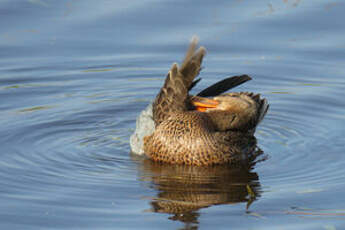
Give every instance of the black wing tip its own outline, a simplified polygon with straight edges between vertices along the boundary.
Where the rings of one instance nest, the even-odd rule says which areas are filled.
[[[190,91],[193,87],[194,89],[194,86],[203,78],[199,78],[195,80],[194,80],[190,86],[189,85],[188,91]]]
[[[251,77],[245,74],[243,75],[229,77],[218,82],[208,87],[200,92],[197,96],[216,96],[224,92],[242,84],[252,79]]]
[[[248,81],[253,79],[248,75],[246,74],[238,76],[241,78],[243,78],[241,79]]]
[[[250,75],[244,74],[243,75],[235,76],[227,78],[228,79],[237,79],[239,81],[243,82],[243,83],[247,81],[252,80],[252,77],[248,76]]]

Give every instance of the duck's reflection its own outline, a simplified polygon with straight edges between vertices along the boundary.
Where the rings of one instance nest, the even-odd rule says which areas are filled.
[[[260,197],[260,186],[258,174],[253,171],[254,166],[257,162],[265,159],[263,152],[257,148],[255,154],[246,162],[236,166],[218,165],[202,167],[166,164],[154,162],[148,159],[144,159],[138,165],[141,180],[150,181],[154,187],[158,192],[157,196],[152,199],[150,209],[155,212],[173,214],[169,219],[178,220],[188,224],[198,222],[199,213],[197,211],[201,208],[222,204],[232,204],[240,202],[247,202],[247,209],[251,203]]]

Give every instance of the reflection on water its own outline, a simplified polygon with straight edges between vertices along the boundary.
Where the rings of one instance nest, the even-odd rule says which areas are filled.
[[[226,0],[214,2],[204,0],[179,2],[146,0],[118,1],[102,0],[98,1],[2,0],[0,4],[0,215],[0,229],[179,229],[183,225],[204,229],[215,226],[220,229],[342,229],[344,224],[345,156],[344,152],[345,122],[344,90],[345,86],[345,22],[344,18],[345,2],[338,0],[288,0],[272,1]],[[194,168],[164,165],[129,158],[129,138],[135,127],[135,118],[155,96],[173,62],[181,60],[190,38],[194,34],[199,35],[201,44],[207,47],[206,65],[199,76],[204,79],[194,88],[196,92],[227,76],[246,73],[254,79],[236,90],[262,93],[272,107],[255,134],[260,147],[269,155],[269,160],[259,164],[230,169],[217,166],[210,168]],[[142,197],[155,197],[148,200]],[[245,206],[249,206],[248,215]]]
[[[177,220],[187,224],[198,223],[198,219],[200,215],[199,209],[222,204],[233,204],[241,202],[247,203],[246,207],[249,208],[250,204],[259,198],[261,193],[259,178],[258,174],[253,170],[257,162],[265,160],[266,156],[260,149],[256,149],[249,159],[237,165],[228,165],[198,166],[179,165],[156,162],[146,159],[139,160],[138,167],[140,180],[149,181],[157,192],[157,194],[150,203],[151,207],[150,210],[154,212],[172,214],[168,219]],[[132,154],[132,159],[138,161],[138,156]]]

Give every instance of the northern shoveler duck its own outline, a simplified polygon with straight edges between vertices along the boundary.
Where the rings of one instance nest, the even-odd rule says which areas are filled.
[[[146,114],[154,126],[146,129],[149,133],[143,139],[142,150],[151,160],[178,164],[199,165],[208,165],[226,163],[233,163],[246,158],[255,141],[254,133],[256,127],[264,117],[269,107],[266,99],[262,99],[259,94],[241,92],[223,93],[226,91],[251,79],[248,75],[230,77],[214,84],[194,96],[189,94],[190,90],[198,83],[200,79],[195,80],[201,69],[201,64],[206,51],[203,46],[196,50],[198,40],[193,38],[184,60],[180,67],[175,62],[167,75],[163,86],[151,106],[146,110]],[[133,137],[131,137],[131,145],[133,145]]]

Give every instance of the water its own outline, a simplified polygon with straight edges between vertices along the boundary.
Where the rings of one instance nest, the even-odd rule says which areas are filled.
[[[345,103],[343,99],[345,86],[345,23],[343,19],[345,3],[341,1],[313,0],[255,1],[142,1],[100,1],[2,0],[0,4],[0,138],[0,229],[163,229],[342,229],[345,225],[345,200],[343,193],[345,186]],[[189,40],[194,34],[198,34],[208,51],[201,76],[203,80],[196,88],[196,92],[227,76],[238,74],[249,74],[254,80],[241,86],[238,90],[259,92],[267,98],[271,106],[268,114],[256,132],[259,146],[269,158],[251,167],[228,169],[223,167],[197,168],[158,165],[129,154],[129,137],[134,130],[136,117],[155,96],[171,64],[182,59]]]

